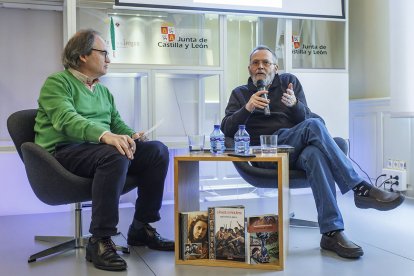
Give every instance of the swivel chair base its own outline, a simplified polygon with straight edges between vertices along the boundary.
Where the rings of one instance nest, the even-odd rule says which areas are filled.
[[[290,220],[289,224],[291,227],[306,228],[319,228],[319,226],[318,222],[306,220],[294,218],[295,214],[293,212],[289,214]]]
[[[50,243],[61,242],[54,246],[34,254],[29,257],[28,263],[35,262],[39,258],[40,258],[55,254],[60,253],[74,249],[78,249],[85,248],[88,242],[89,238],[88,236],[80,237],[80,238],[60,236],[35,236],[35,240],[37,241],[52,242]],[[124,253],[125,254],[129,254],[131,250],[127,247],[116,245],[116,250]]]
[[[34,254],[29,257],[28,263],[35,262],[37,259],[59,253],[62,253],[69,250],[76,249],[85,248],[89,240],[89,236],[82,236],[82,217],[81,213],[82,211],[82,207],[81,203],[75,203],[75,236],[35,236],[35,241],[42,241],[46,242],[59,243],[59,244]],[[119,246],[117,244],[116,249],[117,251],[121,251],[126,254],[130,253],[129,247]]]

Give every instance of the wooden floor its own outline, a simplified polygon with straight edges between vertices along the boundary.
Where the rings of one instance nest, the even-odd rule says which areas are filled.
[[[73,215],[69,212],[59,213],[0,217],[0,275],[8,276],[45,275],[71,276],[76,275],[132,275],[136,276],[157,275],[163,276],[186,275],[283,275],[297,276],[312,275],[346,276],[350,275],[377,276],[414,276],[414,201],[408,200],[398,209],[387,212],[380,212],[373,210],[361,210],[354,207],[352,195],[338,195],[346,225],[346,235],[364,248],[365,255],[356,261],[341,258],[332,253],[321,250],[319,246],[320,236],[318,229],[290,228],[289,235],[289,253],[287,257],[285,270],[280,272],[267,271],[254,269],[240,269],[175,265],[173,252],[161,252],[142,247],[131,247],[131,255],[123,255],[129,265],[126,272],[109,272],[96,269],[92,264],[85,261],[85,252],[82,248],[39,260],[33,263],[27,263],[28,256],[48,246],[48,244],[33,241],[33,235],[70,235],[73,228]],[[297,217],[315,219],[316,214],[312,195],[293,195],[291,199],[291,210],[295,211]],[[173,238],[173,205],[164,205],[162,209],[162,221],[153,224],[163,236]],[[120,208],[120,220],[119,229],[125,236],[133,214],[133,207]],[[255,207],[260,211],[264,205],[274,204],[274,197],[264,199],[250,199],[243,203],[252,211]],[[90,211],[84,210],[84,232],[87,233],[90,215]],[[126,245],[126,239],[119,235],[116,239],[118,244]]]

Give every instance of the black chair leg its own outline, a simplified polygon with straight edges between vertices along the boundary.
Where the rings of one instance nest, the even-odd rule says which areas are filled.
[[[294,218],[290,218],[290,226],[293,227],[313,228],[319,228],[319,226],[318,222],[317,222],[306,220]]]
[[[78,241],[72,237],[72,239],[49,248],[34,254],[29,257],[28,261],[29,263],[34,262],[38,259],[44,257],[59,253],[63,253],[63,252],[75,249],[85,248],[88,242],[89,237],[81,237]],[[44,236],[40,236],[35,238],[37,239],[35,240],[53,242],[63,239],[67,239],[67,237],[62,237],[50,236],[52,237]],[[127,247],[116,245],[116,250],[124,253],[125,254],[129,254],[131,250]]]
[[[82,236],[82,203],[75,203],[75,236],[70,237],[66,236],[35,236],[35,240],[39,241],[59,243],[59,244],[39,252],[30,256],[28,260],[29,263],[34,262],[39,258],[40,258],[63,252],[74,249],[85,248],[89,240],[89,236]],[[129,254],[130,252],[129,248],[127,247],[116,245],[116,250],[124,253]]]
[[[28,260],[29,263],[36,261],[39,258],[45,257],[53,254],[60,253],[70,250],[75,249],[76,247],[76,239],[72,239],[70,240],[65,242],[49,248],[39,252],[30,256]]]
[[[289,215],[290,217],[290,221],[289,225],[292,227],[307,228],[319,228],[319,226],[318,222],[306,220],[294,218],[295,215],[292,211]]]
[[[116,250],[119,251],[120,251],[125,254],[130,254],[130,249],[131,248],[127,247],[116,245]]]

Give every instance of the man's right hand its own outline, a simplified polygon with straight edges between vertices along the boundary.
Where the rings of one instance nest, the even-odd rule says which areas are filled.
[[[252,113],[256,107],[257,108],[263,109],[269,104],[270,100],[266,100],[265,98],[261,97],[262,94],[266,94],[269,92],[265,90],[261,90],[253,94],[250,98],[248,102],[245,107],[248,111]]]
[[[127,135],[120,135],[109,132],[107,132],[101,137],[100,141],[103,143],[111,145],[117,148],[117,149],[122,155],[126,155],[131,161],[134,157],[134,154],[136,149],[136,145],[134,140],[130,137]]]

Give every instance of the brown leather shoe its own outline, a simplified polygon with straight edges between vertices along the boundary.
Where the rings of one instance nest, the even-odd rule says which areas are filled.
[[[337,254],[341,257],[346,258],[358,258],[364,255],[362,248],[354,243],[348,239],[342,231],[337,231],[334,235],[330,237],[326,235],[322,235],[320,245],[323,249],[335,252]]]
[[[174,241],[168,240],[161,237],[159,233],[157,233],[155,228],[151,227],[149,224],[145,224],[143,228],[139,230],[137,230],[131,225],[128,232],[127,244],[134,246],[140,246],[145,245],[152,249],[164,251],[174,251]]]
[[[405,198],[402,194],[393,192],[389,192],[378,188],[373,185],[369,192],[368,196],[360,196],[355,193],[354,195],[354,199],[356,207],[364,209],[371,208],[383,211],[391,210],[399,206],[403,202]]]
[[[114,271],[118,271],[125,270],[127,266],[126,262],[118,255],[116,251],[116,247],[110,237],[100,238],[95,238],[91,237],[86,248],[86,260],[93,263],[96,268],[104,270]]]

